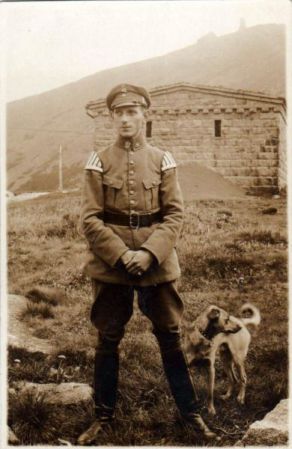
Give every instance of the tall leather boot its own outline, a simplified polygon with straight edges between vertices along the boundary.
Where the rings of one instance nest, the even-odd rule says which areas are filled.
[[[96,350],[95,358],[94,377],[94,386],[95,412],[97,418],[106,418],[111,419],[113,416],[116,403],[117,391],[118,383],[119,365],[118,342],[109,340],[105,338],[100,338],[100,343]]]
[[[220,439],[215,433],[210,430],[203,420],[199,413],[200,406],[198,401],[198,397],[188,371],[187,364],[182,350],[180,344],[180,338],[179,333],[165,333],[154,331],[159,343],[164,370],[173,396],[182,418],[184,422],[191,424],[195,430],[199,432],[205,438],[209,440]]]
[[[110,423],[113,417],[116,403],[119,367],[118,342],[116,341],[112,341],[100,336],[98,345],[96,349],[94,371],[94,395],[96,419],[86,431],[79,436],[78,441],[78,445],[87,445],[93,442],[104,428],[104,427]]]

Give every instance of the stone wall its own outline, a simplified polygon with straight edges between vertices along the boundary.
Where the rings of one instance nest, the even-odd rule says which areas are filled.
[[[248,99],[241,93],[236,97],[220,93],[196,92],[186,89],[182,90],[159,93],[152,97],[152,105],[148,120],[152,122],[152,137],[148,139],[151,144],[172,152],[176,160],[180,163],[195,161],[218,172],[231,181],[250,190],[277,190],[278,184],[282,187],[286,184],[286,158],[285,125],[282,113],[281,105],[268,101],[267,97],[259,98],[255,95]],[[95,115],[95,126],[96,130],[95,143],[96,150],[102,149],[113,141],[113,133],[111,120],[106,109],[99,108]],[[221,120],[221,137],[215,137],[215,120]]]
[[[285,118],[281,114],[278,118],[279,136],[278,154],[279,156],[278,179],[278,183],[279,189],[280,191],[286,188],[287,184],[287,149],[286,128],[286,122]]]

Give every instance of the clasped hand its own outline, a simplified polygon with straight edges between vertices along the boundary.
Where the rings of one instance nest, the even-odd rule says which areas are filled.
[[[122,262],[129,273],[133,275],[140,275],[144,273],[150,266],[153,261],[154,257],[149,251],[145,250],[137,250],[139,251],[128,250],[121,258]]]

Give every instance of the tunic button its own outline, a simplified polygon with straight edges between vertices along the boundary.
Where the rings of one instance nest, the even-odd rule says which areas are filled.
[[[135,148],[139,148],[140,147],[139,143],[136,143],[135,146]]]
[[[132,185],[134,182],[133,180],[130,180],[129,183],[130,184]]]
[[[128,149],[130,148],[131,144],[129,141],[126,141],[125,144],[125,148]]]
[[[135,201],[134,200],[130,200],[130,204],[133,204],[131,205],[135,204]]]
[[[133,195],[135,192],[132,190],[130,190],[129,194],[130,192],[130,195]]]
[[[131,169],[129,172],[130,175],[133,175],[134,173],[133,169],[132,171]]]
[[[134,161],[132,160],[131,159],[129,163],[132,165],[134,164]]]

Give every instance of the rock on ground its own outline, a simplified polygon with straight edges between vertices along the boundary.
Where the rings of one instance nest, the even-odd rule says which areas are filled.
[[[58,384],[54,383],[45,384],[41,384],[26,382],[15,382],[9,392],[13,396],[15,396],[15,400],[22,395],[29,393],[33,395],[43,395],[48,404],[75,405],[80,403],[89,402],[92,400],[93,389],[88,384],[71,382]]]
[[[8,297],[8,344],[16,347],[25,349],[31,352],[41,352],[45,354],[48,354],[54,350],[48,340],[38,338],[33,336],[31,331],[25,322],[21,319],[21,315],[27,306],[27,299],[23,296],[10,294]]]
[[[255,421],[249,428],[243,439],[238,442],[235,446],[258,445],[264,445],[268,446],[275,445],[286,445],[288,441],[288,398],[279,402],[277,406],[260,421]]]
[[[17,445],[21,442],[19,440],[13,431],[9,426],[8,428],[8,443],[12,445]]]

